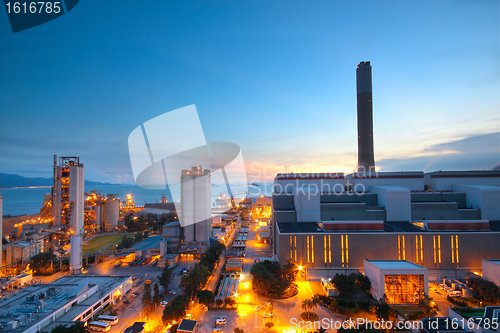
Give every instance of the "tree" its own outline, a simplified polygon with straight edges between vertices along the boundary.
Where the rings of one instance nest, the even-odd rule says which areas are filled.
[[[190,302],[189,296],[185,295],[178,295],[171,301],[169,305],[166,306],[163,312],[162,320],[165,324],[174,321],[178,321],[186,315],[186,310]]]
[[[183,276],[181,280],[180,287],[186,295],[188,295],[192,300],[196,296],[201,287],[206,283],[210,274],[207,268],[198,262],[189,274]]]
[[[252,267],[250,273],[252,276],[252,283],[256,291],[264,296],[273,297],[280,297],[284,295],[288,292],[289,288],[296,288],[295,279],[297,270],[294,264],[290,262],[283,266],[281,266],[277,261],[266,261],[255,263]]]
[[[157,277],[158,281],[158,282],[163,288],[165,292],[167,291],[174,277],[175,273],[173,268],[166,266],[165,266],[160,276]]]
[[[223,300],[219,299],[218,298],[215,302],[215,303],[217,306],[221,306],[223,304]]]
[[[489,302],[496,302],[500,301],[500,290],[498,286],[494,283],[477,277],[469,277],[467,280],[467,284],[469,288],[471,288],[478,297],[479,298]]]
[[[58,325],[51,330],[51,333],[87,333],[88,331],[86,327],[85,327],[83,323],[78,321],[70,324],[62,325],[64,324]]]
[[[309,311],[311,307],[311,300],[309,299],[304,299],[302,302],[301,307],[304,311],[306,314],[306,318],[309,319],[310,317],[310,311]]]
[[[238,327],[236,327],[233,332],[234,333],[244,333],[244,330]]]
[[[134,237],[126,236],[127,235],[123,236],[120,242],[117,247],[117,249],[120,249],[129,248],[134,245]]]
[[[236,301],[234,297],[227,297],[224,301],[227,306],[231,307],[235,305],[236,303]]]
[[[358,273],[358,274],[356,277],[356,282],[362,290],[368,293],[370,292],[371,288],[371,283],[370,279],[366,276],[360,273]]]
[[[31,257],[31,266],[33,270],[34,273],[38,275],[49,275],[53,273],[53,270],[51,264],[52,264],[52,260],[56,258],[56,256],[51,248],[49,248],[48,251],[43,252]]]
[[[389,320],[391,311],[391,307],[388,304],[381,300],[377,305],[376,308],[376,315],[379,320],[385,320],[385,321]]]
[[[199,303],[209,306],[213,304],[215,295],[214,294],[212,291],[208,290],[202,290],[198,292],[198,297]]]
[[[161,294],[159,290],[159,286],[158,283],[155,283],[154,287],[154,291],[153,302],[156,307],[159,303],[160,303],[162,294]]]
[[[328,330],[327,329],[321,326],[320,327],[317,332],[320,333],[324,333]]]
[[[149,312],[153,306],[153,298],[151,292],[151,286],[148,282],[144,285],[144,289],[142,299],[142,303],[146,312]]]
[[[355,278],[351,275],[350,276],[342,274],[337,273],[331,280],[332,284],[334,285],[341,296],[351,295],[354,291],[353,287],[355,282]]]

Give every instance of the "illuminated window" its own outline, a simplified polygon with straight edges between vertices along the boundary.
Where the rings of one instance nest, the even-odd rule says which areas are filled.
[[[310,251],[310,245],[309,236],[305,237],[307,238],[307,263],[311,262],[310,261],[309,253]]]
[[[314,263],[314,238],[315,237],[311,236],[311,262]]]
[[[441,246],[440,235],[438,235],[438,262],[441,263]]]
[[[292,236],[290,236],[290,260],[293,260],[293,243]]]
[[[402,238],[402,242],[403,254],[403,260],[406,260],[405,251],[405,237],[403,234]]]
[[[424,289],[424,275],[416,274],[404,274],[398,275],[385,275],[385,294],[387,298],[387,303],[395,303],[399,304],[404,303],[418,303],[417,292]]]
[[[348,251],[349,253],[348,242],[348,235],[346,235],[346,264],[348,268],[349,264],[349,256]]]
[[[456,235],[456,244],[455,242],[456,248],[456,260],[457,266],[458,268],[459,260],[459,252],[458,239],[458,235]]]
[[[326,265],[327,261],[327,238],[325,234],[324,236],[324,262]]]
[[[294,236],[294,252],[295,262],[297,262],[297,252],[296,245],[297,247],[296,240],[296,236]]]
[[[416,250],[416,263],[419,263],[419,256],[418,241],[418,237],[416,234],[415,238]]]
[[[420,235],[420,249],[421,263],[423,264],[424,261],[423,256],[423,246],[422,235]]]
[[[436,262],[436,238],[434,235],[433,237],[434,253],[434,262],[436,265],[437,260]]]
[[[342,267],[344,267],[345,260],[344,255],[344,235],[341,235],[341,245],[342,261]]]
[[[401,246],[400,235],[398,235],[398,260],[401,260]]]
[[[454,260],[455,249],[454,248],[454,238],[452,234],[451,237],[451,247],[452,259],[452,263],[456,262]]]
[[[331,254],[331,235],[328,236],[329,254],[329,263],[332,263]]]

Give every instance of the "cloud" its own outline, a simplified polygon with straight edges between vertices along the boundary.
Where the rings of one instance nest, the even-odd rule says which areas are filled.
[[[500,165],[500,132],[476,135],[449,142],[436,144],[422,150],[418,157],[391,159],[384,159],[377,161],[377,165],[381,167],[380,171],[403,170],[421,170],[428,172],[438,170],[491,170]]]

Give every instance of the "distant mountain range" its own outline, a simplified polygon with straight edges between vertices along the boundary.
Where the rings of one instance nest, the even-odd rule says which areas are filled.
[[[35,186],[53,186],[53,178],[43,178],[39,177],[35,178],[30,178],[21,176],[14,174],[10,174],[0,173],[0,188],[28,187]],[[97,182],[85,180],[85,185],[93,186],[98,185],[121,185],[119,184],[112,184],[108,182],[102,183],[104,182]]]

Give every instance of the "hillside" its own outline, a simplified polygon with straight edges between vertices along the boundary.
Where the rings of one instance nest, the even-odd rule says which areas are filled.
[[[0,173],[0,188],[26,187],[35,186],[53,186],[53,178],[43,178],[39,177],[35,178],[24,177],[19,175],[13,174]],[[116,184],[97,182],[85,180],[85,185],[88,185],[92,186],[97,185],[116,185]]]

